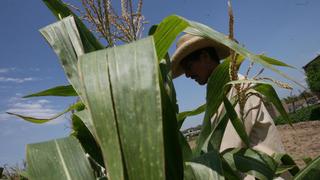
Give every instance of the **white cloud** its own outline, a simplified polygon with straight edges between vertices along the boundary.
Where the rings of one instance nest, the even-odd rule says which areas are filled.
[[[4,112],[0,112],[0,122],[4,120],[8,120],[12,117],[9,115]]]
[[[40,68],[29,68],[30,71],[40,71]]]
[[[0,77],[0,82],[7,82],[22,83],[28,81],[34,81],[37,79],[30,77],[22,78],[18,78],[4,77]]]
[[[0,68],[0,73],[6,73],[10,71],[13,71],[17,68]]]

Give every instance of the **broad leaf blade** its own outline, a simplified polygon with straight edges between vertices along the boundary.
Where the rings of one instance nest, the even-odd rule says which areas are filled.
[[[274,153],[273,158],[277,161],[279,162],[277,163],[284,165],[293,166],[295,166],[288,171],[290,172],[292,176],[295,176],[300,170],[299,168],[296,164],[292,158],[292,157],[287,154],[279,153],[275,154]]]
[[[229,74],[229,61],[225,61],[219,65],[213,72],[210,77],[208,81],[207,89],[206,104],[206,110],[204,118],[202,125],[201,133],[200,134],[197,141],[197,146],[195,150],[195,154],[200,154],[202,147],[209,136],[212,130],[211,125],[211,118],[216,111],[217,111],[223,100],[223,96],[225,93],[223,90],[225,85],[230,81]]]
[[[163,59],[172,43],[174,42],[176,38],[188,25],[187,21],[182,18],[175,15],[173,15],[165,18],[158,26],[155,33],[153,34],[158,58],[159,63],[162,59]]]
[[[164,163],[163,134],[162,113],[160,92],[158,74],[158,65],[155,52],[153,38],[151,37],[117,48],[119,49],[114,48],[108,55],[109,70],[112,90],[120,137],[122,140],[122,147],[125,158],[128,176],[133,179],[164,179]],[[138,124],[137,128],[132,128],[131,124]]]
[[[77,70],[77,64],[79,56],[85,53],[81,39],[75,22],[73,17],[67,17],[60,21],[50,25],[40,30],[41,33],[45,38],[51,46],[59,58],[66,74],[70,83],[74,88],[79,95],[80,93],[80,85],[79,78]]]
[[[236,80],[228,82],[227,85],[243,84],[267,84],[271,85],[274,84],[274,83],[262,81],[256,80],[242,79],[244,80]]]
[[[95,129],[94,126],[93,122],[91,118],[90,113],[87,109],[84,109],[84,110],[76,112],[73,114],[80,118],[85,125],[93,136],[97,139],[97,134]]]
[[[274,103],[273,104],[284,119],[292,126],[291,120],[290,120],[288,115],[283,106],[282,103],[273,87],[271,85],[267,84],[259,84],[253,87],[253,89],[257,91],[263,95],[266,99],[266,101],[270,102]]]
[[[224,98],[224,104],[227,114],[228,118],[229,117],[232,124],[234,128],[238,134],[239,136],[246,145],[248,148],[249,146],[249,138],[246,132],[244,124],[239,118],[230,101],[225,97]]]
[[[165,172],[167,178],[178,179],[183,179],[183,161],[189,158],[192,153],[190,148],[188,144],[185,140],[178,127],[178,123],[176,117],[176,111],[175,104],[168,95],[168,91],[164,87],[163,81],[160,79],[161,98],[162,106],[163,126],[163,130],[165,157]]]
[[[200,106],[193,110],[187,111],[182,112],[178,114],[177,119],[177,120],[179,124],[179,128],[181,127],[185,119],[186,118],[191,116],[195,116],[200,114],[204,112],[206,109],[206,104],[204,104]]]
[[[252,175],[260,179],[271,179],[273,178],[276,171],[277,164],[272,158],[265,154],[261,152],[256,151],[252,149],[246,149],[234,148],[236,149],[231,149],[227,150],[223,153],[223,157],[232,169],[251,175]]]
[[[78,95],[74,89],[71,85],[68,85],[64,86],[58,86],[42,91],[28,95],[24,96],[23,98],[35,97],[44,96],[78,96]]]
[[[190,146],[188,142],[182,133],[182,132],[179,131],[179,143],[182,150],[183,158],[183,160],[184,162],[189,161],[191,160],[193,156],[191,147]]]
[[[215,127],[214,127],[212,132],[209,137],[208,142],[211,146],[212,145],[214,149],[220,150],[221,144],[226,127],[229,121],[229,119],[228,115],[224,112],[224,113],[221,117],[219,121]]]
[[[275,174],[279,175],[283,173],[291,170],[295,168],[297,166],[293,165],[281,165],[279,166],[278,166]]]
[[[27,170],[28,178],[33,179],[46,179],[50,180],[63,179],[75,179],[84,180],[95,179],[91,168],[88,160],[85,155],[85,154],[78,141],[73,137],[69,137],[67,138],[59,139],[51,141],[35,144],[31,144],[27,145],[27,158],[28,168]]]
[[[178,111],[178,107],[176,99],[176,95],[173,82],[172,81],[170,65],[170,61],[168,53],[166,53],[165,57],[160,61],[159,66],[159,79],[161,94],[163,121],[164,151],[165,149],[165,168],[166,178],[175,179],[183,179],[183,162],[191,158],[192,152],[188,143],[183,136],[179,130],[180,128],[179,124],[178,124],[176,115]],[[150,29],[149,34],[154,34],[158,26],[154,26]]]
[[[296,68],[292,66],[280,61],[270,57],[263,55],[258,55],[258,57],[259,57],[268,63],[276,66],[281,66],[288,67],[296,69]]]
[[[306,180],[304,179],[313,180],[318,180],[320,177],[320,156],[319,156],[311,162],[295,176],[294,175],[294,180]]]
[[[103,50],[86,54],[80,57],[79,62],[79,75],[81,78],[81,82],[83,85],[83,94],[80,95],[86,105],[88,111],[83,114],[76,114],[83,120],[87,120],[86,126],[87,124],[88,129],[93,129],[91,130],[96,137],[102,151],[105,164],[105,166],[108,170],[110,179],[117,179],[121,180],[124,179],[124,161],[122,157],[122,153],[115,114],[111,90],[111,83],[109,79],[109,69],[107,61],[107,52]],[[92,128],[90,127],[92,123]]]
[[[210,168],[206,166],[199,163],[191,162],[187,162],[186,164],[186,168],[184,178],[186,180],[213,180],[218,178],[219,177],[217,172],[214,171]]]
[[[86,126],[84,123],[84,121],[74,114],[73,113],[71,117],[72,125],[72,131],[71,135],[72,135],[78,139],[85,151],[86,152],[98,163],[102,166],[104,165],[103,158],[102,154],[101,149],[98,145],[96,141],[94,136]]]
[[[102,143],[102,150],[105,158],[106,166],[109,167],[110,173],[116,172],[120,173],[119,169],[110,169],[110,166],[117,164],[114,168],[124,168],[120,163],[124,161],[127,175],[131,179],[164,179],[164,157],[163,140],[162,115],[157,61],[152,38],[147,38],[127,45],[87,54],[80,57],[79,66],[85,93],[83,97],[90,112],[100,143]],[[123,177],[113,178],[114,179],[123,179]],[[133,128],[133,124],[138,128]],[[123,159],[120,158],[122,152]]]
[[[223,180],[224,178],[224,176],[222,166],[222,162],[218,151],[217,150],[213,150],[208,153],[202,155],[192,160],[192,162],[195,162],[206,166],[210,168],[214,174],[215,178],[213,179]]]

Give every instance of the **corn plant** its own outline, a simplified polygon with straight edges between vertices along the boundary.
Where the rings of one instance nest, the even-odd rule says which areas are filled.
[[[295,80],[280,72],[276,67],[280,66],[291,67],[284,63],[266,56],[252,53],[228,37],[202,24],[175,15],[169,16],[160,23],[152,28],[149,37],[121,46],[105,49],[74,13],[69,10],[67,6],[58,0],[44,0],[46,4],[59,21],[39,30],[58,56],[71,85],[58,86],[26,97],[43,96],[77,96],[81,99],[62,113],[73,110],[73,122],[78,132],[69,137],[41,143],[27,145],[27,170],[21,174],[31,179],[109,179],[113,180],[134,179],[240,179],[246,174],[251,175],[259,179],[273,179],[284,172],[289,171],[295,179],[306,179],[319,178],[320,164],[320,157],[316,158],[302,170],[297,167],[290,156],[286,154],[275,154],[271,156],[253,149],[249,147],[249,139],[241,119],[234,110],[234,104],[239,101],[236,96],[230,100],[226,96],[231,87],[237,84],[253,84],[252,89],[264,99],[273,104],[289,123],[289,119],[273,87],[273,83],[255,79],[235,80],[230,77],[230,64],[239,65],[246,59],[261,65],[293,81]],[[170,59],[167,52],[176,37],[183,31],[213,39],[225,45],[235,52],[235,58],[227,58],[215,69],[208,81],[206,103],[193,111],[180,112],[176,102],[175,91],[170,72]],[[193,151],[179,130],[186,117],[201,113],[205,111],[201,132],[198,138],[196,147]],[[247,147],[243,148],[232,148],[220,153],[219,151],[224,131],[229,120]],[[212,126],[210,120],[221,104],[225,106],[226,112],[218,123]],[[46,119],[40,119],[14,114],[28,121],[36,123],[44,123],[50,121],[58,116]]]

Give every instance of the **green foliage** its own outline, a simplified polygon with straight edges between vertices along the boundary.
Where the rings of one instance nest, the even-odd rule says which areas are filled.
[[[77,96],[77,94],[71,85],[67,85],[65,86],[59,86],[52,88],[28,95],[24,96],[23,98],[35,97],[44,96]]]
[[[315,180],[319,179],[320,175],[320,157],[318,157],[311,162],[294,177],[295,180],[304,180],[306,179],[311,180]]]
[[[311,91],[316,92],[320,92],[320,62],[319,60],[315,62],[311,64],[310,64],[306,70],[307,82]]]
[[[212,131],[213,130],[211,126],[211,118],[218,109],[222,102],[224,97],[225,93],[223,90],[226,84],[226,83],[230,81],[229,74],[229,66],[230,62],[228,61],[224,61],[223,63],[219,64],[219,65],[212,73],[208,81],[207,87],[206,104],[206,109],[201,131],[199,136],[197,140],[197,145],[195,151],[196,154],[199,155],[203,149],[203,147],[208,137]],[[206,150],[209,147],[204,147],[205,152]]]
[[[292,123],[279,98],[276,92],[272,86],[267,84],[259,84],[255,86],[254,87],[253,89],[257,91],[263,95],[265,96],[265,101],[270,102],[273,104],[281,115],[281,116],[285,122],[290,124],[292,127]]]
[[[59,139],[42,143],[32,144],[27,145],[27,169],[26,174],[29,179],[46,179],[50,180],[63,179],[80,179],[86,180],[95,179],[88,160],[82,148],[78,142],[74,137],[66,137],[68,138]]]
[[[12,115],[14,115],[25,120],[26,121],[34,123],[39,124],[45,123],[55,119],[70,111],[76,110],[83,107],[85,105],[80,101],[70,106],[62,112],[57,114],[52,117],[48,118],[37,118],[33,117],[25,116],[19,114],[8,112],[7,113],[7,114]]]
[[[228,149],[223,152],[223,156],[231,168],[235,171],[240,171],[240,172],[252,175],[260,179],[271,179],[275,176],[278,163],[271,157],[266,154],[252,149],[235,148],[233,149]]]
[[[297,110],[294,112],[289,114],[289,118],[292,123],[303,122],[311,120],[320,120],[320,105],[312,105],[314,106],[305,107],[301,109]],[[278,125],[283,124],[287,124],[287,121],[281,116],[279,116],[273,120],[276,122],[274,123]]]
[[[102,166],[104,166],[103,158],[102,153],[100,147],[97,143],[93,136],[83,122],[79,117],[73,114],[71,117],[72,123],[72,127],[73,133],[72,131],[71,135],[77,138],[81,144],[84,149],[84,151],[90,155],[94,160]]]

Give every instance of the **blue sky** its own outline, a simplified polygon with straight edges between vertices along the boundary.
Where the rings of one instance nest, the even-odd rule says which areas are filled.
[[[42,97],[22,100],[21,96],[56,86],[67,84],[67,80],[56,56],[37,30],[56,21],[52,14],[41,1],[35,0],[24,1],[16,0],[2,0],[0,8],[0,20],[1,24],[0,33],[0,126],[0,140],[1,144],[0,153],[0,165],[21,162],[25,155],[25,145],[31,143],[67,136],[70,132],[70,124],[67,115],[49,123],[40,125],[32,124],[5,114],[6,110],[40,117],[47,117],[63,110],[76,99],[72,98],[51,97],[47,98]],[[244,1],[233,1],[235,20],[235,38],[254,53],[265,53],[270,56],[281,60],[298,68],[298,70],[289,70],[280,68],[285,72],[303,84],[305,84],[301,67],[320,53],[320,23],[318,19],[320,15],[320,0],[271,0],[265,1],[248,0]],[[145,34],[150,25],[158,23],[165,17],[171,14],[177,14],[208,25],[221,32],[228,33],[228,24],[227,5],[225,0],[204,0],[200,1],[190,0],[177,0],[173,1],[165,0],[150,0],[144,2],[143,13],[149,23],[145,28]],[[174,80],[176,88],[180,110],[187,110],[192,109],[205,102],[205,86],[199,86],[194,82],[182,76]],[[202,117],[201,115],[189,119],[185,124],[184,128],[199,124]],[[284,80],[267,70],[265,76],[273,76],[278,80]],[[290,93],[284,90],[278,90],[280,96],[285,97]],[[171,55],[175,48],[170,48]]]

